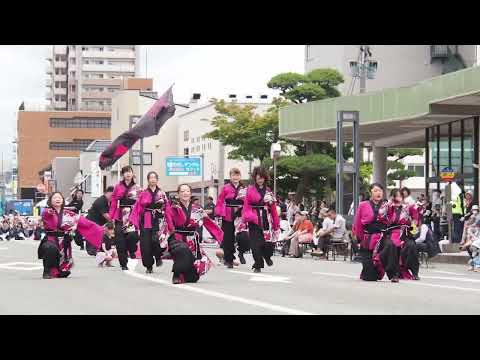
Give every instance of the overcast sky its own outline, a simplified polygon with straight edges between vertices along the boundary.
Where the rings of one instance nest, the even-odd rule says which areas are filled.
[[[214,97],[220,98],[230,93],[235,93],[241,96],[245,95],[276,94],[265,86],[269,79],[274,75],[281,72],[304,72],[304,46],[298,45],[199,45],[191,46],[183,45],[157,46],[142,46],[140,55],[141,75],[145,76],[145,63],[147,59],[147,77],[154,77],[154,89],[160,93],[173,83],[175,102],[186,103],[193,92],[201,93],[203,99]],[[11,144],[16,132],[16,111],[23,100],[28,104],[45,104],[45,85],[48,47],[40,45],[26,46],[0,45],[0,151],[4,152],[4,159],[8,160],[11,155]]]

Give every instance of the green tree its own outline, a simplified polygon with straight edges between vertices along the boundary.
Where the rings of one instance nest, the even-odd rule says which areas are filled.
[[[234,148],[227,154],[230,159],[251,160],[258,159],[262,162],[270,156],[270,150],[271,144],[278,141],[278,112],[279,108],[285,105],[286,101],[279,98],[273,101],[272,106],[263,114],[255,113],[255,106],[251,105],[242,106],[234,103],[227,103],[223,100],[218,101],[214,99],[215,105],[215,109],[219,115],[215,117],[211,122],[215,129],[204,136],[220,141],[224,145],[229,145]]]
[[[387,152],[389,159],[387,163],[388,169],[387,181],[389,186],[395,186],[395,180],[400,181],[400,188],[402,185],[402,181],[414,176],[415,176],[415,172],[407,169],[404,164],[399,161],[403,159],[408,156],[419,155],[423,155],[423,150],[414,148],[390,148]]]
[[[291,163],[288,168],[280,165],[280,171],[285,170],[290,172],[298,177],[295,190],[298,202],[305,196],[310,197],[310,190],[314,190],[318,194],[334,187],[335,179],[335,168],[331,171],[325,171],[332,163],[335,164],[336,150],[332,144],[327,142],[320,143],[316,142],[294,141],[287,142],[295,146],[296,161]],[[267,86],[275,90],[279,90],[281,95],[292,102],[296,104],[328,98],[340,96],[340,93],[336,87],[340,84],[344,82],[343,76],[335,69],[317,69],[305,75],[293,73],[284,73],[276,75],[268,82]],[[313,160],[312,156],[316,157],[314,163],[319,171],[299,171],[296,169],[304,169],[307,162]],[[352,156],[352,146],[345,146],[344,157],[346,159]],[[294,181],[289,181],[290,185]]]

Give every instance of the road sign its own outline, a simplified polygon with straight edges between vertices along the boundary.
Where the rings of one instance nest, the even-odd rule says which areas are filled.
[[[455,174],[454,170],[450,167],[444,167],[440,172],[440,177],[443,182],[450,182],[454,180],[455,178]]]
[[[166,157],[166,176],[202,176],[201,161],[201,157]]]
[[[5,211],[7,213],[12,209],[18,212],[20,215],[25,216],[32,216],[33,214],[33,200],[29,199],[24,199],[26,200],[14,200],[7,202],[6,209],[5,207]]]

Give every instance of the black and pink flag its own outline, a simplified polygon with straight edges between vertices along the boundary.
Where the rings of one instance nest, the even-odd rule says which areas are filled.
[[[158,134],[160,129],[165,123],[170,118],[174,115],[176,109],[173,100],[172,87],[170,87],[155,103],[150,109],[138,122],[133,128],[123,133],[113,141],[111,145],[100,154],[99,165],[102,170],[112,165],[128,151],[129,151],[138,140],[143,138],[153,136]]]

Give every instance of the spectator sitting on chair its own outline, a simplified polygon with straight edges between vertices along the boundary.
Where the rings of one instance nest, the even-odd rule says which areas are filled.
[[[282,247],[282,257],[284,257],[289,251],[292,238],[296,236],[298,232],[298,227],[300,226],[302,217],[300,211],[297,211],[294,215],[294,221],[292,225],[290,226],[290,230],[284,235],[282,236],[284,243]],[[287,221],[288,223],[288,219],[287,217]]]
[[[300,257],[299,244],[313,243],[313,225],[310,220],[307,219],[307,212],[303,210],[300,214],[300,221],[298,225],[297,229],[295,233],[291,238],[289,253],[290,256],[296,258]]]
[[[417,239],[415,239],[417,251],[419,252],[423,252],[427,253],[429,258],[433,257],[439,253],[441,253],[437,242],[435,242],[433,236],[433,232],[427,224],[427,218],[426,220],[427,214],[422,222],[420,229],[419,235]]]
[[[332,242],[345,242],[347,232],[346,231],[346,222],[344,218],[340,215],[336,213],[336,211],[333,207],[328,210],[328,217],[323,221],[322,230],[322,235],[320,239],[322,243],[320,244],[321,252],[325,253],[327,245]]]

